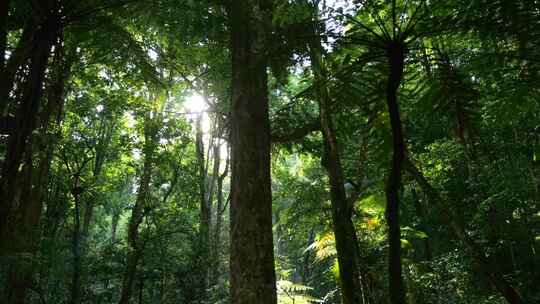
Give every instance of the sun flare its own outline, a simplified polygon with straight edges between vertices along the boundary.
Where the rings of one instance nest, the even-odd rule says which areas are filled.
[[[186,111],[192,113],[197,114],[206,110],[207,108],[207,104],[204,98],[201,96],[197,94],[193,94],[193,95],[188,96],[185,100],[183,107]]]
[[[190,118],[194,120],[200,115],[202,115],[202,125],[203,133],[206,134],[210,131],[211,125],[210,117],[207,112],[208,106],[205,99],[201,96],[197,94],[194,94],[187,97],[183,105],[183,108]]]

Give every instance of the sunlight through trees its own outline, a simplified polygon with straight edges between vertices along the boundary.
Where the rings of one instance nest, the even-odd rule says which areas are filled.
[[[0,2],[0,254],[0,304],[129,304],[228,304],[527,304],[540,303],[540,102],[540,2],[536,0],[106,0],[4,0]]]

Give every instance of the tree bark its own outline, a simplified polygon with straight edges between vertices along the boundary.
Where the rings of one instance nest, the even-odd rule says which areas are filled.
[[[117,230],[118,224],[120,217],[120,212],[115,212],[114,214],[113,212],[111,223],[111,243],[113,243],[113,245],[116,241]]]
[[[403,139],[402,129],[397,98],[397,94],[402,78],[404,66],[404,46],[399,41],[392,41],[389,46],[388,53],[389,65],[390,69],[387,87],[387,104],[392,133],[393,145],[393,153],[391,167],[386,188],[386,214],[388,227],[389,255],[389,289],[390,299],[392,304],[401,304],[406,303],[402,273],[401,252],[401,240],[399,218],[399,191],[401,184],[401,172],[405,149]]]
[[[327,88],[325,84],[327,80],[322,58],[322,46],[314,24],[313,36],[318,37],[310,42],[310,56],[312,69],[318,89],[316,97],[318,99],[320,115],[320,125],[322,130],[324,143],[324,154],[322,158],[323,165],[326,169],[330,185],[330,194],[331,200],[333,225],[336,243],[336,248],[339,266],[342,300],[344,304],[358,304],[363,303],[358,256],[359,258],[358,246],[355,228],[352,221],[352,206],[349,205],[345,191],[343,174],[337,140],[333,131],[333,125],[330,106],[330,99]]]
[[[26,61],[31,55],[34,49],[34,37],[36,33],[38,23],[36,22],[39,17],[35,16],[31,16],[25,25],[20,40],[8,60],[4,62],[3,70],[0,76],[0,117],[6,116],[9,103],[9,95],[14,85],[15,78],[17,71]]]
[[[70,63],[64,61],[63,47],[57,47],[55,54],[56,69],[53,74],[48,90],[49,92],[46,105],[39,115],[38,123],[39,127],[39,134],[31,135],[25,155],[21,177],[22,185],[17,200],[20,202],[14,212],[7,228],[7,237],[10,248],[7,252],[14,255],[18,261],[18,256],[25,254],[30,257],[35,253],[39,239],[40,231],[40,222],[42,207],[43,190],[46,185],[49,174],[49,169],[58,135],[49,133],[49,127],[52,122],[60,123],[64,101],[65,84],[69,75]],[[35,271],[27,266],[29,261],[20,263],[16,262],[10,265],[9,276],[6,287],[9,303],[24,303],[26,290],[33,286],[33,276]]]
[[[270,32],[272,2],[267,0],[235,0],[227,2],[231,34],[232,74],[231,132],[232,171],[230,216],[231,234],[230,275],[230,295],[232,304],[277,304],[274,262],[272,227],[272,204],[270,170],[270,131],[267,89],[267,36]]]
[[[144,283],[145,280],[143,276],[142,275],[139,279],[139,287],[138,300],[138,304],[143,304],[144,285]]]
[[[0,248],[3,248],[6,237],[6,230],[8,226],[13,208],[18,207],[17,194],[24,181],[19,180],[20,174],[19,169],[23,160],[23,156],[29,145],[29,138],[37,125],[38,117],[37,117],[40,106],[43,93],[43,85],[46,67],[47,67],[51,48],[57,38],[60,25],[56,15],[53,14],[48,17],[34,37],[30,66],[27,80],[24,86],[22,99],[15,117],[16,124],[14,129],[10,133],[6,147],[6,155],[5,160],[2,164],[2,168],[0,180],[0,196],[2,199],[0,206]]]

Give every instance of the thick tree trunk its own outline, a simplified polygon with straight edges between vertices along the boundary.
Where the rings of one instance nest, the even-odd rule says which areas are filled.
[[[231,34],[232,74],[231,137],[232,170],[230,219],[231,231],[230,278],[230,295],[232,304],[275,304],[277,300],[275,278],[272,227],[272,204],[270,170],[270,131],[267,89],[267,36],[270,31],[272,3],[267,0],[232,0],[227,4]]]
[[[152,175],[152,169],[154,162],[154,156],[156,148],[157,136],[159,129],[156,124],[161,123],[158,118],[145,117],[145,146],[143,150],[144,154],[144,162],[135,204],[133,208],[128,228],[128,243],[129,247],[127,255],[126,267],[124,273],[120,299],[118,304],[128,304],[131,298],[138,260],[141,256],[142,252],[142,245],[139,240],[139,227],[143,220],[145,215],[145,210],[147,207],[147,199],[149,192],[150,183]]]
[[[493,285],[510,304],[521,304],[525,303],[518,292],[504,277],[499,271],[499,267],[488,258],[483,251],[467,234],[464,227],[457,219],[457,217],[451,209],[451,211],[446,219],[454,235],[465,244],[474,259],[484,272],[486,276]],[[432,204],[442,202],[442,198],[435,188],[433,188],[426,178],[423,175],[409,159],[404,159],[404,168],[418,184],[429,199]]]
[[[405,292],[402,275],[401,250],[401,240],[399,218],[399,191],[401,184],[401,172],[405,149],[404,145],[401,122],[397,98],[397,94],[402,78],[404,66],[404,46],[398,42],[394,42],[389,45],[388,55],[390,71],[387,87],[387,104],[392,133],[393,143],[393,151],[392,162],[386,188],[386,198],[387,200],[386,213],[388,228],[389,254],[389,289],[390,299],[392,304],[402,304],[406,302],[405,297]]]
[[[333,132],[333,126],[328,91],[325,85],[326,81],[326,74],[323,66],[322,57],[322,48],[320,40],[317,38],[310,43],[310,50],[311,64],[316,83],[318,84],[317,97],[319,103],[320,117],[320,123],[322,130],[324,142],[324,154],[322,158],[323,166],[326,168],[330,184],[330,191],[332,210],[332,216],[338,261],[339,265],[342,300],[344,304],[358,304],[363,303],[362,291],[362,287],[360,279],[359,262],[357,258],[359,257],[358,246],[355,229],[352,220],[352,206],[349,206],[344,186],[344,181],[337,140]]]
[[[8,229],[10,249],[6,251],[15,261],[9,265],[8,279],[6,283],[6,295],[9,303],[16,303],[21,304],[25,302],[25,297],[27,289],[33,287],[33,276],[35,271],[29,266],[37,247],[39,239],[39,225],[42,206],[41,196],[43,187],[47,177],[51,159],[52,159],[52,147],[48,147],[40,154],[39,164],[35,167],[31,148],[27,151],[24,163],[24,173],[22,176],[25,181],[20,194],[20,206],[15,210]]]
[[[4,62],[3,70],[0,76],[0,117],[6,116],[9,102],[9,94],[13,88],[17,71],[32,54],[34,49],[33,45],[34,41],[33,38],[37,29],[36,18],[39,18],[35,16],[31,17],[24,27],[20,40],[8,60]]]
[[[23,156],[29,145],[29,138],[36,127],[38,119],[37,115],[40,107],[43,90],[44,75],[48,62],[51,48],[57,38],[59,27],[58,21],[55,16],[49,16],[41,28],[34,37],[33,46],[30,65],[27,80],[24,86],[22,99],[15,117],[16,122],[15,127],[10,133],[6,147],[6,155],[5,160],[2,164],[2,170],[0,180],[0,196],[2,200],[0,204],[0,248],[2,248],[6,239],[6,231],[11,215],[12,210],[18,206],[20,202],[17,201],[17,194],[20,190],[20,186],[26,182],[19,179],[19,169],[23,160]]]
[[[65,63],[62,48],[58,47],[55,56],[55,61],[57,69],[54,74],[50,85],[47,104],[39,115],[38,123],[40,130],[39,135],[32,135],[25,156],[23,171],[21,178],[23,182],[18,200],[20,203],[14,211],[13,216],[7,228],[8,241],[11,245],[8,254],[13,254],[18,261],[18,256],[32,257],[36,250],[39,239],[43,191],[47,181],[54,148],[57,140],[57,134],[49,134],[49,127],[51,120],[59,124],[61,120],[64,100],[64,91],[65,83],[69,75],[69,63]],[[32,286],[34,270],[27,266],[29,261],[20,262],[10,264],[10,272],[6,287],[9,303],[23,303],[25,298],[26,290]]]

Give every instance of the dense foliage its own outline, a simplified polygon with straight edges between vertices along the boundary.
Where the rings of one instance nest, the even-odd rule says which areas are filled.
[[[269,303],[342,303],[346,304],[405,303],[530,303],[540,303],[540,48],[540,2],[536,0],[353,0],[3,0],[0,14],[0,303]]]

